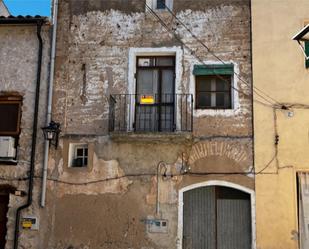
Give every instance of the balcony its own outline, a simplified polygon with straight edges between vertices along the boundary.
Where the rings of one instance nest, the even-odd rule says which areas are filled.
[[[150,134],[179,134],[192,132],[193,126],[193,98],[192,94],[171,94],[151,95],[129,94],[114,94],[110,96],[109,130],[111,133]]]

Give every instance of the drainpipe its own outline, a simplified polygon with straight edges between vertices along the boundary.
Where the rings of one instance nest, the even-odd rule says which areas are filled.
[[[51,121],[52,107],[53,88],[54,76],[55,55],[56,49],[56,39],[57,27],[58,5],[58,0],[54,0],[53,7],[53,25],[52,34],[51,55],[50,71],[49,84],[48,100],[47,107],[47,113],[46,126],[48,126]],[[49,144],[50,144],[49,140],[45,140],[44,151],[44,158],[42,176],[42,186],[41,199],[40,204],[42,208],[45,207],[46,194],[47,174],[48,163],[49,153]]]
[[[15,224],[14,243],[13,248],[16,249],[18,248],[19,224],[20,222],[20,215],[21,211],[27,208],[31,205],[33,200],[32,197],[34,180],[35,162],[36,149],[37,127],[38,118],[39,104],[40,91],[41,77],[42,53],[43,49],[43,41],[41,35],[41,29],[44,22],[45,21],[41,20],[37,22],[37,36],[39,44],[38,57],[38,63],[36,81],[35,105],[34,109],[33,128],[32,138],[31,153],[30,166],[29,175],[28,190],[28,194],[27,203],[17,209],[16,214]]]
[[[165,168],[165,172],[167,169],[166,164],[162,161],[160,161],[157,166],[157,176],[156,174],[157,180],[157,186],[156,203],[156,218],[162,218],[161,212],[160,209],[160,181],[159,183],[161,176],[161,170],[163,166]]]

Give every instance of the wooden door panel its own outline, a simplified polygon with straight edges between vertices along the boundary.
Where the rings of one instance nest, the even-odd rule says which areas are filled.
[[[250,249],[252,240],[251,229],[251,208],[250,195],[236,189],[218,186],[210,186],[195,189],[185,192],[183,198],[184,202],[183,211],[183,249]]]
[[[216,214],[215,207],[215,187],[207,187],[205,188],[200,188],[185,192],[184,195],[184,228],[183,241],[184,249],[215,249],[216,242],[215,225]]]
[[[9,200],[9,196],[7,195],[0,195],[0,248],[4,248],[5,246],[6,229],[7,219],[8,204]]]

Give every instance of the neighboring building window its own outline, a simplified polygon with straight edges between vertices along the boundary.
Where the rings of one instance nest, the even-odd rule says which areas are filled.
[[[0,126],[0,136],[18,136],[20,132],[20,125],[21,109],[22,97],[18,96],[0,96],[0,115],[1,119]]]
[[[10,96],[4,95],[0,97],[0,115],[1,119],[0,124],[0,161],[5,161],[16,162],[16,150],[18,142],[20,131],[21,108],[22,102],[22,96]]]
[[[70,152],[69,150],[70,158],[69,157],[70,164],[69,162],[70,167],[86,167],[88,164],[88,144],[70,144]]]
[[[231,89],[232,87],[233,71],[233,67],[232,63],[227,65],[195,65],[193,73],[196,77],[196,88],[195,97],[196,95],[195,105],[196,109],[231,109],[233,105],[232,104],[232,93]]]

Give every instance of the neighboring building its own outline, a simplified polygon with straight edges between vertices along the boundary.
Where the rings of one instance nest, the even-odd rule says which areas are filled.
[[[53,103],[53,120],[61,123],[62,131],[58,149],[50,148],[46,208],[47,215],[41,221],[45,230],[41,230],[41,248],[141,248],[207,248],[215,249],[230,244],[239,249],[255,248],[255,199],[252,148],[252,121],[250,0],[224,0],[164,1],[177,17],[173,16],[161,1],[147,0],[147,4],[154,9],[154,13],[145,6],[145,1],[60,0],[59,5],[58,32]],[[193,38],[183,24],[195,34],[199,40]],[[206,44],[212,51],[207,50],[198,40]],[[164,29],[165,23],[170,33]]]
[[[35,166],[35,175],[39,175],[42,163],[43,155],[42,145],[44,141],[42,132],[40,128],[45,124],[47,84],[49,59],[49,27],[46,18],[40,17],[0,17],[0,129],[0,249],[9,249],[13,248],[16,228],[15,223],[16,221],[17,209],[27,203],[31,192],[29,187],[30,169]],[[20,229],[17,238],[21,248],[42,248],[38,243],[38,231],[28,231]],[[35,178],[33,190],[33,204],[30,209],[21,211],[21,220],[33,215],[44,220],[44,216],[40,214],[40,210],[38,206],[38,196],[41,180]],[[35,105],[39,105],[37,120],[37,136],[33,132],[35,129],[34,121],[36,116]],[[42,57],[40,55],[39,36],[43,38]],[[42,61],[41,66],[39,62],[41,57]],[[40,95],[36,99],[36,93]],[[36,144],[36,150],[32,147]],[[41,87],[37,88],[40,82]]]
[[[2,0],[0,0],[0,16],[4,16],[6,17],[10,15],[10,13],[8,9]]]
[[[254,111],[255,149],[255,163],[256,171],[260,172],[256,177],[257,248],[264,249],[305,249],[309,248],[308,237],[309,212],[308,199],[309,146],[308,141],[309,113],[309,102],[308,98],[309,84],[309,77],[308,62],[306,63],[302,52],[297,43],[291,39],[296,33],[309,23],[309,1],[284,0],[279,1],[268,1],[254,0],[252,4],[253,38],[253,58],[254,86],[264,92],[265,100],[255,93]]]

